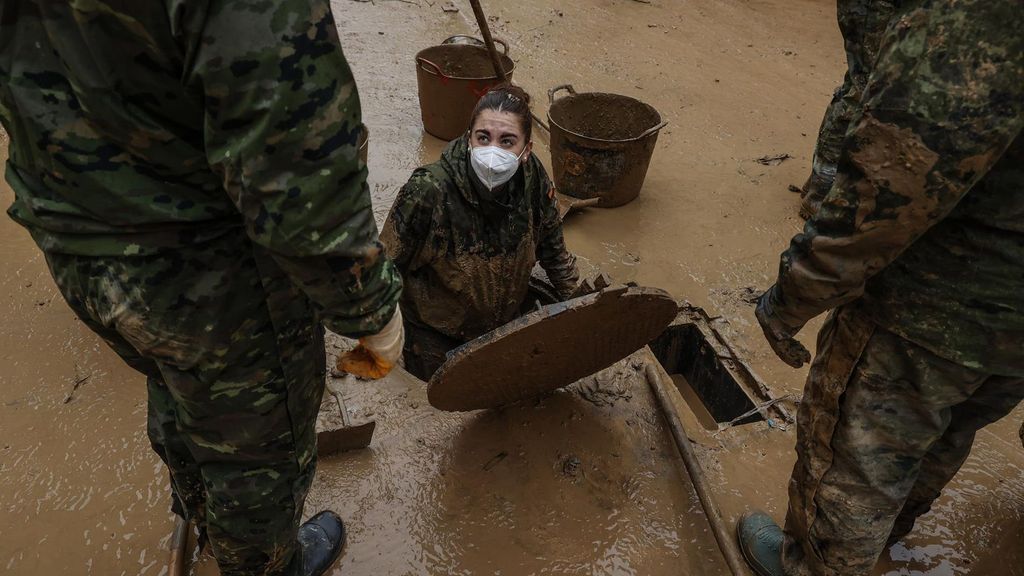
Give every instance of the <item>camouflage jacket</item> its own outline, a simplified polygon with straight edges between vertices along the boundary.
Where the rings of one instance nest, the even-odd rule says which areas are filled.
[[[27,228],[45,251],[89,256],[124,256],[162,254],[228,234],[245,234],[268,251],[324,312],[325,323],[336,331],[355,336],[379,329],[393,312],[402,285],[393,265],[382,256],[362,163],[356,157],[362,116],[355,83],[341,49],[327,0],[174,0],[146,2],[0,0],[0,119],[12,139],[6,177],[16,195],[8,214]]]
[[[567,252],[549,178],[535,154],[521,168],[498,197],[493,197],[480,185],[469,163],[466,136],[449,143],[438,162],[416,170],[399,194],[382,231],[382,240],[403,275],[405,290],[401,300],[405,317],[458,340],[470,340],[515,318],[525,298],[531,271],[538,260],[561,295],[568,296],[577,285],[578,275],[574,256]]]
[[[781,331],[796,332],[811,318],[826,310],[862,297],[877,324],[956,363],[994,373],[1024,376],[1024,138],[1024,8],[1019,0],[925,0],[908,3],[883,40],[879,57],[869,78],[860,115],[854,118],[841,155],[836,181],[819,212],[794,239],[782,258],[777,284],[765,295],[765,309]]]

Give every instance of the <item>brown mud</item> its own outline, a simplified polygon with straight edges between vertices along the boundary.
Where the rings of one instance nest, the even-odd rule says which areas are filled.
[[[557,97],[550,113],[551,121],[566,130],[586,137],[603,140],[626,140],[638,137],[645,131],[660,123],[658,111],[640,101],[611,94],[597,93],[581,93],[566,100]]]
[[[420,53],[421,57],[440,68],[444,75],[454,79],[486,79],[497,78],[489,53],[484,48],[462,44],[442,45],[429,48]],[[502,62],[506,73],[511,72],[514,67],[513,60],[503,57]],[[435,72],[433,68],[428,65],[426,69]]]
[[[778,396],[799,391],[807,371],[792,371],[772,356],[753,318],[750,296],[766,288],[775,276],[779,254],[800,226],[797,197],[785,188],[806,178],[818,123],[845,66],[832,1],[724,0],[719,2],[600,0],[578,3],[524,0],[513,3],[485,3],[494,34],[510,42],[518,82],[535,96],[537,116],[544,117],[543,92],[557,84],[634,96],[654,106],[671,124],[661,133],[644,188],[636,202],[611,210],[587,209],[566,222],[567,243],[579,256],[584,277],[602,269],[617,281],[662,287],[724,319],[719,326]],[[354,422],[375,417],[378,427],[371,449],[322,460],[306,512],[333,507],[349,522],[352,534],[337,574],[725,574],[724,565],[648,391],[620,365],[572,389],[526,405],[466,415],[441,413],[427,406],[424,385],[401,374],[345,393]],[[30,237],[9,220],[0,217],[0,318],[0,572],[7,574],[162,574],[171,527],[167,475],[145,440],[144,379],[123,365],[63,304]],[[436,159],[445,144],[422,133],[413,55],[453,34],[475,33],[471,12],[447,13],[436,3],[335,1],[342,44],[359,82],[365,120],[373,134],[369,152],[370,184],[379,223],[413,168]],[[885,553],[876,575],[1024,574],[1024,452],[1016,435],[1024,410],[980,432],[972,455],[936,505],[906,540]],[[749,507],[761,507],[783,519],[795,429],[763,421],[718,432],[706,429],[680,396],[676,400],[727,523]],[[765,167],[756,158],[788,153],[793,159]],[[193,573],[216,575],[212,560],[204,555]],[[547,163],[546,136],[537,129],[535,151]],[[810,346],[818,321],[799,335]],[[0,198],[6,207],[12,193],[3,187]]]

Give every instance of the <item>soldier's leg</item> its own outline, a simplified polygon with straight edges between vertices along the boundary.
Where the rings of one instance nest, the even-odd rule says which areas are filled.
[[[805,219],[817,212],[823,199],[833,185],[844,139],[853,117],[859,113],[861,96],[878,51],[884,31],[896,12],[896,0],[838,0],[837,13],[840,30],[843,36],[847,62],[847,71],[842,85],[835,91],[821,123],[813,156],[811,174],[802,189],[804,197],[800,213]]]
[[[950,423],[942,437],[931,448],[923,460],[915,483],[896,521],[887,543],[891,545],[910,532],[917,518],[930,510],[932,504],[967,459],[977,431],[1009,414],[1024,398],[1024,379],[994,376],[987,379],[977,391],[966,401],[952,408]]]
[[[860,354],[839,336],[831,346],[847,347],[844,360],[813,369],[801,408],[802,438],[798,439],[798,459],[790,485],[790,500],[783,560],[787,574],[802,575],[856,576],[869,574],[917,478],[923,459],[951,424],[952,408],[968,400],[986,380],[988,375],[948,362],[893,334],[875,328]],[[832,329],[834,334],[842,331],[843,325],[858,322],[847,313]]]
[[[194,458],[198,463],[207,494],[206,513],[209,541],[223,576],[294,574],[299,561],[296,536],[306,496],[315,471],[315,421],[324,390],[326,361],[322,328],[315,319],[312,306],[270,259],[247,257],[239,256],[240,266],[214,273],[222,279],[231,278],[226,292],[231,302],[223,301],[211,318],[235,329],[199,346],[205,352],[185,362],[174,356],[158,363],[175,402],[177,427],[184,435]]]
[[[252,245],[242,235],[222,237],[206,245],[172,251],[149,257],[95,259],[75,280],[83,307],[100,328],[115,331],[140,357],[156,363],[169,395],[155,397],[153,435],[161,439],[156,449],[168,454],[167,436],[180,440],[199,469],[206,495],[205,512],[211,546],[224,576],[290,574],[290,564],[298,560],[296,535],[304,501],[315,467],[315,417],[323,391],[325,362],[321,328],[314,319],[311,304],[280,275],[269,290],[256,266]],[[173,408],[174,427],[170,426],[168,407]]]
[[[174,403],[164,383],[157,364],[152,360],[144,357],[114,329],[104,325],[96,313],[102,306],[90,303],[91,284],[96,278],[95,269],[109,266],[105,259],[46,253],[46,259],[52,275],[65,300],[81,321],[96,334],[129,365],[147,377],[147,433],[152,447],[168,468],[172,487],[172,508],[176,514],[195,522],[202,533],[205,529],[205,495],[198,466],[176,428]]]

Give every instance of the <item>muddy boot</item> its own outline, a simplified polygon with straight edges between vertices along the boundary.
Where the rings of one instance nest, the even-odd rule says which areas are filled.
[[[300,547],[301,565],[299,576],[320,576],[328,571],[340,556],[346,540],[346,534],[344,526],[339,516],[332,511],[328,510],[319,513],[299,527],[297,538]]]
[[[806,220],[814,216],[818,211],[824,198],[830,190],[833,183],[833,178],[812,170],[812,174],[802,188],[802,201],[799,213],[800,217]]]
[[[782,565],[782,550],[784,539],[784,533],[771,517],[764,512],[746,512],[737,523],[737,535],[741,551],[748,563],[759,576],[784,576]]]

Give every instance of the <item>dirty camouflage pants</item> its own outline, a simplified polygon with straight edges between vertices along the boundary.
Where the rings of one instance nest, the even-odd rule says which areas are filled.
[[[424,381],[429,381],[434,372],[443,365],[447,358],[447,353],[463,344],[459,341],[430,328],[419,325],[406,319],[404,325],[406,335],[403,352],[403,368],[417,378]]]
[[[894,334],[875,326],[854,303],[836,311],[819,334],[818,350],[798,414],[797,462],[790,482],[784,563],[788,575],[799,576],[868,576],[886,544],[909,533],[917,517],[924,514],[966,460],[978,430],[1008,414],[1024,397],[1024,378],[986,374],[949,362]]]
[[[852,118],[859,112],[861,96],[877,55],[884,32],[896,12],[900,0],[838,0],[837,5],[838,22],[843,38],[848,68],[842,85],[837,88],[826,110],[820,127],[813,157],[811,174],[803,188],[806,197],[802,211],[804,217],[809,217],[831,187],[836,174],[837,165],[843,142]]]
[[[223,575],[292,574],[298,561],[295,536],[315,466],[315,419],[324,387],[323,333],[307,300],[296,290],[269,257],[256,251],[240,232],[226,235],[205,245],[144,257],[88,257],[48,253],[46,259],[62,294],[79,317],[133,367],[146,375],[148,384],[148,431],[152,446],[169,468],[174,494],[188,516],[204,526]]]

